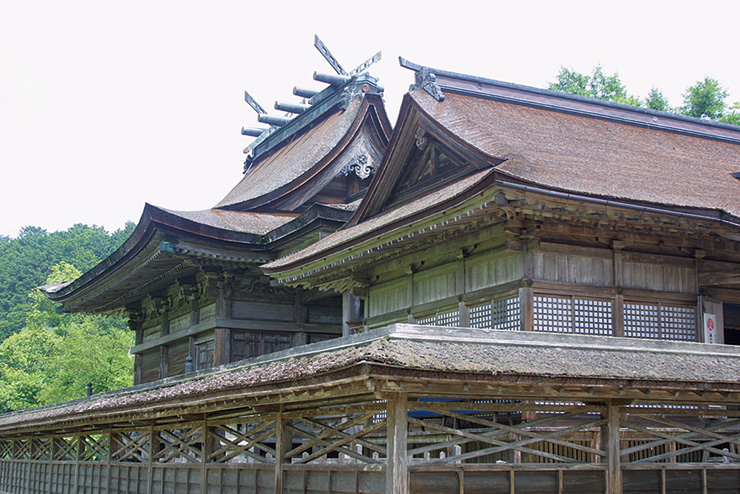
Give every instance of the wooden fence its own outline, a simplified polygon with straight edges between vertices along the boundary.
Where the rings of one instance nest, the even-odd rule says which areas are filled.
[[[515,493],[561,494],[575,492],[602,493],[740,493],[740,411],[691,404],[667,405],[643,403],[620,405],[564,401],[441,399],[432,396],[357,402],[298,410],[257,413],[242,411],[218,416],[172,417],[148,423],[109,424],[105,427],[0,438],[0,492],[16,494],[153,494],[166,493],[199,494],[290,493],[379,494],[387,492],[433,494]]]

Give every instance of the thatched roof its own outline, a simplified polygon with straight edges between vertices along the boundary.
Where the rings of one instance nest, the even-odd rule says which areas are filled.
[[[215,401],[238,395],[242,406],[249,403],[249,397],[268,390],[277,394],[299,381],[323,388],[332,385],[332,373],[340,371],[351,374],[362,373],[362,366],[368,364],[382,365],[389,374],[414,371],[461,380],[488,378],[500,378],[517,382],[524,378],[535,378],[542,386],[564,379],[572,386],[582,382],[631,386],[666,386],[700,390],[719,387],[740,393],[740,348],[706,344],[560,334],[445,328],[398,324],[391,327],[296,348],[249,360],[205,372],[181,376],[57,405],[0,415],[0,432],[41,423],[59,424],[104,414],[109,416],[128,415],[137,410],[158,410],[161,414],[176,413],[189,403],[208,399]]]
[[[480,94],[473,95],[455,88],[456,84],[461,87],[465,81],[439,76],[445,95],[444,101],[438,101],[420,88],[409,93],[414,102],[455,137],[489,155],[506,159],[497,169],[520,179],[550,188],[591,195],[672,206],[719,210],[740,218],[740,181],[731,175],[740,171],[740,127],[679,116],[547,91],[482,80]]]

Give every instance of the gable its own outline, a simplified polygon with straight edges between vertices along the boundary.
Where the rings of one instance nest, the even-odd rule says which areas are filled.
[[[347,226],[359,223],[384,211],[400,206],[428,193],[432,192],[483,169],[503,163],[503,159],[487,155],[459,140],[439,126],[435,119],[426,113],[407,95],[404,99],[397,124],[388,146],[388,150],[375,178],[358,210]]]
[[[384,205],[379,212],[395,207],[412,200],[427,192],[446,185],[479,169],[478,167],[420,128],[415,135],[415,143],[406,159],[398,179],[392,187]]]
[[[385,128],[375,106],[371,104],[356,118],[357,122],[347,133],[344,139],[340,142],[323,158],[305,173],[290,184],[290,188],[281,193],[273,200],[255,207],[259,211],[271,212],[280,211],[304,211],[314,203],[329,204],[347,204],[356,200],[367,189],[381,161],[388,142],[387,128]]]

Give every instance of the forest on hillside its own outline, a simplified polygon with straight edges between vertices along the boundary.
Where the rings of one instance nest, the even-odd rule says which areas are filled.
[[[105,258],[122,244],[134,230],[136,224],[129,222],[124,228],[111,233],[100,227],[77,224],[65,231],[52,232],[36,227],[25,227],[16,238],[0,236],[0,412],[15,410],[55,403],[85,396],[88,382],[92,382],[95,393],[131,385],[134,364],[127,351],[133,342],[133,334],[129,331],[125,320],[110,317],[60,313],[58,305],[45,298],[36,288],[43,285],[73,280]]]

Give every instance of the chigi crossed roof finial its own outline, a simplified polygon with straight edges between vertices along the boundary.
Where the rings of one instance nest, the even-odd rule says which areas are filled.
[[[360,74],[368,69],[372,65],[380,60],[382,56],[382,51],[378,52],[355,68],[351,72],[347,73],[330,51],[316,34],[314,40],[314,45],[332,67],[339,75],[352,77]]]
[[[311,108],[311,105],[326,98],[324,92],[314,90],[294,87],[293,94],[304,99],[300,104],[278,102],[274,104],[275,109],[286,112],[286,116],[271,116],[255,99],[252,95],[245,91],[245,100],[256,113],[259,122],[269,124],[271,127],[253,128],[241,128],[241,134],[258,138],[250,147],[254,146],[266,139],[279,128],[291,122],[294,116],[304,113]],[[349,72],[346,71],[319,37],[315,34],[314,45],[335,71],[337,75],[314,72],[313,79],[335,87],[343,85],[364,74],[371,65],[381,60],[382,52],[378,52]],[[249,162],[245,162],[245,169],[249,166]],[[377,87],[381,93],[383,88]],[[376,79],[371,78],[376,83]]]

